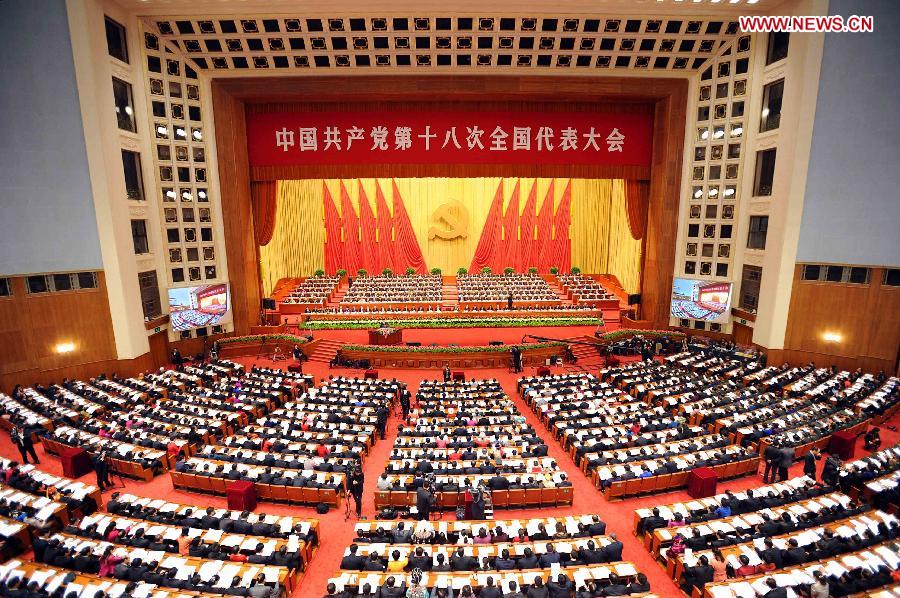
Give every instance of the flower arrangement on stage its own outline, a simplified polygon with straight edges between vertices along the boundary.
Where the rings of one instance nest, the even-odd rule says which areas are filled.
[[[541,343],[494,346],[422,346],[418,347],[400,346],[365,345],[345,345],[341,347],[341,351],[362,351],[406,353],[505,353],[510,351],[512,347],[517,347],[521,350],[530,350],[542,348],[563,347],[567,343],[559,342],[545,342]]]
[[[224,346],[229,344],[248,343],[259,343],[264,341],[273,342],[279,341],[297,344],[303,344],[309,342],[308,337],[303,337],[290,334],[268,334],[266,335],[252,335],[232,337],[223,338],[219,339],[220,345]]]
[[[355,320],[326,320],[305,322],[304,327],[317,330],[336,329],[368,329],[383,326],[387,326],[403,328],[476,328],[499,327],[526,327],[597,326],[603,324],[602,318],[592,317],[580,317],[557,318],[537,317],[533,318],[443,318],[427,319]]]

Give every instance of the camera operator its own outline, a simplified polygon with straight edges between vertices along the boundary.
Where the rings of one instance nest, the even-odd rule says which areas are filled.
[[[348,471],[347,480],[347,486],[348,492],[354,499],[356,506],[356,514],[357,518],[361,518],[362,504],[362,498],[364,483],[364,475],[358,460],[353,463]]]
[[[108,452],[104,447],[99,453],[95,453],[92,457],[92,460],[96,474],[97,480],[97,485],[102,493],[107,488],[112,488],[113,486],[109,480],[108,473],[109,466],[108,461]]]

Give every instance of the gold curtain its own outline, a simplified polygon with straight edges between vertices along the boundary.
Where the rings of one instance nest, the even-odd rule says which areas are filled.
[[[324,243],[325,239],[323,197],[323,181],[319,179],[278,181],[275,231],[269,244],[260,247],[260,271],[265,295],[270,296],[278,280],[287,277],[307,276],[324,267]]]
[[[580,268],[585,273],[608,273],[616,276],[625,290],[631,293],[639,293],[641,250],[641,241],[633,239],[629,231],[625,200],[625,190],[624,181],[620,179],[572,179],[571,235],[572,243],[572,265]]]

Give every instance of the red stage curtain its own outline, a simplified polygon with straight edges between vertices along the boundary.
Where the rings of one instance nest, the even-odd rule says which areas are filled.
[[[395,244],[397,251],[398,261],[396,265],[398,270],[405,272],[406,268],[410,267],[420,274],[427,273],[422,253],[412,227],[396,182],[392,181],[393,193],[394,226],[397,236]]]
[[[625,180],[626,209],[629,228],[632,238],[636,240],[642,239],[646,232],[649,196],[649,181],[637,180]]]
[[[344,254],[343,244],[341,234],[341,219],[327,185],[323,182],[323,192],[326,236],[325,245],[325,269],[327,273],[333,274],[339,269],[344,268],[343,260]]]
[[[356,273],[358,269],[363,267],[360,254],[359,219],[353,206],[343,181],[341,181],[340,185],[342,212],[342,221],[344,248],[344,267],[352,275]]]
[[[534,181],[523,211],[520,218],[520,243],[521,247],[520,254],[520,271],[524,271],[533,266],[537,266],[536,262],[540,259],[540,255],[534,251],[535,247],[536,201],[537,181]]]
[[[541,273],[548,273],[550,267],[559,265],[552,263],[552,234],[555,187],[555,180],[551,179],[550,185],[538,216],[537,229],[537,235],[534,247],[535,263]]]
[[[384,196],[380,183],[376,182],[376,200],[378,239],[377,251],[378,255],[378,262],[381,269],[390,268],[395,271],[397,270],[394,259],[395,254],[394,249],[392,217]]]
[[[492,265],[494,257],[498,252],[502,226],[503,183],[501,179],[489,212],[477,247],[474,254],[470,269],[470,273],[479,273],[483,267]]]
[[[362,267],[372,274],[380,274],[385,266],[379,264],[379,256],[376,250],[376,224],[375,217],[361,182],[358,182],[359,193],[360,213],[359,217],[361,236],[361,257]]]
[[[498,273],[503,271],[506,267],[511,267],[518,272],[521,266],[519,240],[518,235],[520,182],[517,180],[503,219],[503,248],[492,265],[493,271]]]
[[[554,234],[552,256],[552,260],[562,273],[568,272],[571,266],[571,245],[569,236],[570,216],[571,194],[571,181],[569,181],[563,194],[563,196],[554,218]]]
[[[257,245],[264,246],[271,241],[275,228],[276,216],[277,181],[259,181],[251,183],[251,198],[253,213],[254,234]]]

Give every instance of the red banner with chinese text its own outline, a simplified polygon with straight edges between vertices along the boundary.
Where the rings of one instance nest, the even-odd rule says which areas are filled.
[[[465,164],[482,163],[505,164],[589,164],[646,166],[650,164],[652,144],[652,119],[651,115],[624,113],[577,112],[567,113],[537,112],[279,112],[247,114],[247,137],[250,166],[267,166],[341,164]]]

